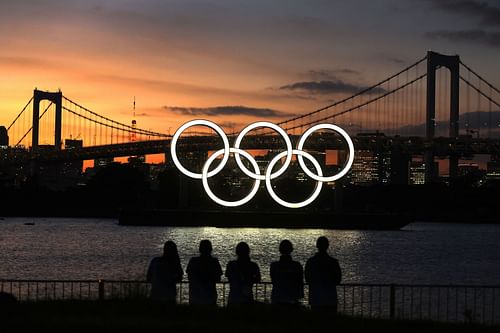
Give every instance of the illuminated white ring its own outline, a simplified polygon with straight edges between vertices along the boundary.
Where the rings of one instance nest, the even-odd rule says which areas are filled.
[[[270,162],[266,170],[265,181],[266,187],[270,195],[276,202],[285,207],[292,208],[300,208],[308,205],[315,200],[320,193],[323,183],[322,181],[317,181],[315,189],[309,198],[301,202],[296,203],[292,203],[282,200],[274,191],[272,187],[270,174],[273,167],[276,162],[283,157],[284,157],[287,152],[281,152],[274,157]],[[294,149],[291,153],[300,157],[304,156],[309,160],[310,160],[317,171],[319,176],[322,176],[322,172],[321,167],[315,158],[310,154],[306,152],[300,150]]]
[[[188,122],[184,124],[177,130],[172,138],[171,145],[171,156],[172,160],[177,168],[184,174],[189,177],[196,179],[202,179],[202,174],[192,172],[183,167],[179,160],[177,156],[176,149],[177,142],[181,134],[188,128],[194,126],[205,126],[215,130],[222,140],[224,145],[224,150],[223,148],[224,155],[219,165],[213,170],[206,175],[209,177],[211,177],[221,171],[224,167],[228,160],[230,151],[228,138],[222,128],[216,124],[210,121],[201,119],[197,119]]]
[[[276,178],[285,172],[291,162],[292,156],[292,144],[290,139],[287,133],[280,127],[275,124],[268,122],[264,122],[262,121],[253,123],[247,126],[240,132],[235,141],[234,146],[237,149],[239,149],[244,136],[250,131],[256,128],[263,127],[271,128],[280,134],[283,138],[285,142],[286,146],[286,159],[280,169],[270,175],[271,179],[275,179]],[[253,173],[249,170],[246,167],[242,162],[238,153],[236,153],[235,158],[239,168],[249,177],[257,180],[265,180],[266,176],[257,173]]]
[[[209,197],[215,202],[221,205],[229,207],[235,207],[240,206],[246,203],[252,199],[258,191],[260,183],[260,180],[256,179],[253,187],[249,194],[245,197],[239,200],[235,201],[226,201],[221,199],[214,194],[211,190],[208,183],[209,174],[208,171],[212,162],[220,155],[224,152],[225,154],[224,148],[213,153],[208,159],[204,165],[202,171],[202,183],[205,190]],[[256,173],[259,174],[259,168],[257,163],[253,157],[250,154],[243,150],[235,148],[230,148],[228,153],[241,154],[250,161]]]
[[[320,129],[329,129],[334,131],[340,134],[344,139],[347,143],[349,152],[348,157],[348,161],[340,172],[332,176],[328,177],[324,177],[320,174],[315,174],[308,169],[304,162],[303,158],[299,153],[298,157],[298,161],[301,167],[306,174],[311,178],[317,181],[322,182],[329,182],[337,180],[343,177],[350,169],[353,163],[354,159],[354,146],[352,141],[349,135],[343,129],[338,126],[331,124],[318,124],[310,128],[301,136],[297,145],[297,150],[302,151],[305,142],[309,135],[316,131]]]

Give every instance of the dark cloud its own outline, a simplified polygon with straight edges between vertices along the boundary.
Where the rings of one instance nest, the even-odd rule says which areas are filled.
[[[485,45],[492,47],[500,47],[500,32],[492,32],[481,30],[473,30],[451,31],[437,31],[429,32],[425,34],[428,38],[437,39],[443,39],[448,40],[454,42],[464,42],[480,44]]]
[[[403,64],[408,63],[402,59],[395,57],[391,57],[387,59],[389,60],[389,61],[396,64]]]
[[[134,113],[135,117],[149,117],[150,115],[150,114],[145,112],[141,112],[139,113]],[[132,113],[128,112],[120,112],[120,114],[131,116],[129,115]]]
[[[345,69],[338,69],[332,70],[333,73],[350,74],[359,74],[361,73],[355,70],[349,69],[343,68]]]
[[[320,81],[310,81],[298,82],[283,86],[278,89],[283,90],[299,91],[317,94],[347,93],[353,94],[358,92],[367,88],[367,87],[349,83],[344,82],[341,80],[324,80]],[[372,90],[372,92],[377,93],[381,93],[386,91],[382,88],[377,87]]]
[[[189,107],[165,106],[164,105],[164,109],[170,112],[173,112],[184,115],[197,116],[250,116],[264,118],[271,118],[288,117],[292,116],[292,114],[266,108],[257,108],[242,106],[220,106],[203,108]]]
[[[358,71],[346,68],[342,68],[338,69],[328,69],[310,70],[307,72],[307,76],[311,78],[313,80],[336,80],[338,77],[338,75],[357,75],[361,74]]]
[[[500,111],[474,111],[459,115],[459,125],[461,132],[468,128],[472,130],[472,132],[467,134],[472,134],[476,135],[478,129],[484,134],[491,130],[493,135],[494,133],[497,138],[498,136],[500,125]],[[420,124],[404,126],[398,130],[402,133],[407,133],[411,136],[420,136],[425,135],[426,126],[424,122]],[[436,121],[436,136],[448,136],[449,130],[449,121]]]
[[[249,124],[245,123],[235,122],[229,121],[224,121],[218,124],[223,128],[231,130],[239,129],[244,127],[244,126]]]
[[[494,26],[500,26],[500,8],[492,5],[486,1],[464,0],[429,0],[437,7],[446,11],[463,15],[469,17],[474,16],[480,19],[481,23]]]

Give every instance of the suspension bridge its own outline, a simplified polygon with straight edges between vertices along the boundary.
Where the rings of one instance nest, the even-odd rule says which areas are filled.
[[[352,95],[313,111],[305,113],[278,123],[294,140],[312,125],[327,122],[334,123],[344,128],[353,138],[357,150],[396,150],[424,156],[427,182],[434,176],[434,157],[448,157],[450,178],[456,176],[459,159],[476,154],[486,154],[500,156],[500,90],[463,62],[458,55],[450,56],[429,51],[423,58],[379,82]],[[114,120],[84,106],[58,92],[35,91],[33,96],[7,128],[10,145],[0,162],[4,164],[20,164],[32,161],[43,163],[59,163],[78,160],[163,153],[168,154],[171,135],[141,128]],[[179,142],[179,149],[186,151],[209,151],[221,144],[213,133],[188,131]],[[244,148],[269,149],[282,147],[282,143],[275,133],[264,130],[257,130],[245,140]],[[311,137],[308,148],[316,150],[327,149],[343,149],[343,143],[338,136],[324,132]],[[39,143],[48,138],[53,142],[48,145]],[[82,143],[76,146],[70,144],[77,139]]]

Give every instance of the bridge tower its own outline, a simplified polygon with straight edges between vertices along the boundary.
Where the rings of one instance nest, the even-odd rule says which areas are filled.
[[[434,139],[436,122],[435,117],[436,95],[436,70],[440,67],[447,67],[450,71],[450,88],[451,86],[450,97],[449,138],[458,138],[459,134],[459,101],[460,59],[458,55],[452,56],[443,55],[435,52],[429,51],[427,54],[427,84],[426,107],[426,138],[430,140]],[[434,153],[431,146],[426,151],[424,156],[425,162],[425,183],[433,181],[435,176],[434,163]],[[449,174],[450,178],[455,178],[458,173],[458,156],[449,156]]]
[[[33,107],[32,140],[32,147],[33,151],[37,151],[39,144],[39,128],[40,106],[40,102],[43,100],[48,100],[55,104],[55,131],[54,144],[55,150],[60,150],[62,143],[61,133],[62,123],[62,92],[48,92],[42,91],[35,89],[34,92]]]

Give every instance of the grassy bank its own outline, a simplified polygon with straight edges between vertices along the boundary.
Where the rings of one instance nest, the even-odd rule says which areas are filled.
[[[52,302],[22,303],[8,309],[2,309],[0,313],[0,332],[30,331],[35,332],[148,332],[229,332],[233,333],[252,332],[359,332],[440,332],[500,332],[500,327],[488,327],[471,324],[447,324],[419,321],[396,321],[372,319],[363,319],[341,316],[334,319],[330,316],[321,316],[306,309],[275,308],[265,304],[248,308],[197,308],[185,306],[173,307],[165,307],[142,301],[109,301],[105,302],[83,301],[59,301]]]

